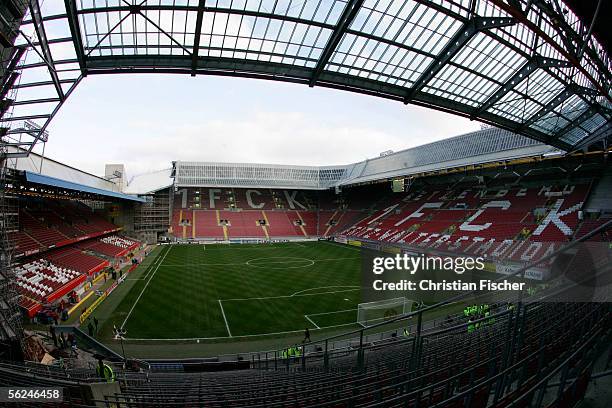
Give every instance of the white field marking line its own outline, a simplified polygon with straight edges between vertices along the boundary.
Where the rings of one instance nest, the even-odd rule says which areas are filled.
[[[134,309],[136,305],[144,293],[149,284],[153,278],[155,274],[163,262],[163,260],[167,256],[170,251],[171,253],[172,246],[170,246],[167,252],[164,254],[163,258],[156,267],[154,271],[149,279],[146,283],[141,292],[132,306],[121,326],[120,328],[123,329],[126,323]]]
[[[315,259],[304,258],[298,257],[270,257],[268,258],[256,258],[248,260],[245,264],[252,266],[249,262],[265,259],[285,258],[290,260],[280,261],[266,261],[261,263],[260,265],[273,264],[295,263],[305,261],[313,262],[314,263],[319,262],[338,261],[342,260],[361,259],[356,257],[333,258]]]
[[[322,289],[342,288],[360,288],[360,286],[354,285],[335,285],[337,286],[333,286],[315,287],[306,289],[298,291],[292,294],[291,296],[295,296],[300,294],[311,290]]]
[[[358,311],[358,309],[344,309],[346,310],[341,310],[329,312],[313,313],[306,315],[309,316],[317,316],[334,314],[348,312]]]
[[[135,281],[142,280],[146,280],[151,270],[157,263],[159,263],[161,256],[158,255],[153,261],[152,263],[148,265],[145,273],[144,276],[142,276],[138,278],[126,278],[125,280]]]
[[[244,262],[240,263],[206,263],[186,264],[167,264],[163,266],[172,267],[180,267],[201,266],[226,266],[241,265],[245,265],[246,263],[247,262]]]
[[[306,268],[314,265],[315,261],[307,258],[291,257],[272,257],[268,258],[257,258],[247,261],[246,265],[254,268],[267,269],[265,268],[274,269],[293,269]],[[251,263],[251,262],[264,259],[274,259],[276,258],[285,258],[288,260],[280,261],[266,261],[259,263]],[[298,264],[295,266],[283,266],[285,264],[289,265]],[[281,266],[272,266],[277,264]],[[304,264],[305,261],[308,264]]]
[[[182,338],[124,338],[125,341],[154,341],[159,342],[176,341],[217,340],[228,339],[228,336],[218,336],[216,337],[204,337]],[[286,334],[299,333],[303,333],[303,328],[298,330],[286,331],[244,335],[235,335],[231,337],[235,339],[238,338],[266,337],[264,336],[276,336]],[[359,324],[356,322],[321,327],[320,329],[311,329],[314,330],[321,330],[350,326]],[[462,301],[457,301],[448,304],[459,303]],[[309,316],[314,316],[318,314],[309,314]],[[356,310],[358,309],[350,309],[347,311]],[[335,313],[340,311],[330,312],[328,313]]]
[[[155,341],[159,342],[166,341],[185,341],[208,340],[215,340],[228,339],[228,336],[218,336],[216,337],[204,337],[182,338],[124,338],[124,341]],[[267,336],[276,336],[286,334],[299,333],[303,333],[303,328],[298,330],[287,331],[264,333],[258,334],[240,335],[236,335],[232,336],[233,339],[242,338],[260,337]],[[355,325],[359,323],[353,322],[342,324],[329,326],[325,326],[319,329],[311,329],[314,330],[318,330],[329,329],[348,326]]]
[[[352,312],[357,311],[360,309],[356,308],[354,309],[347,309],[329,312],[311,313],[304,316],[317,316],[334,314],[346,312]],[[454,301],[456,302],[451,302],[446,305],[450,305],[458,303],[462,303],[462,301]]]
[[[256,258],[240,263],[206,263],[184,264],[166,264],[163,266],[176,267],[205,266],[226,266],[243,265],[247,265],[252,266],[252,264],[247,263],[254,260],[263,259],[261,258]],[[303,261],[305,260],[316,263],[317,262],[322,262],[335,261],[355,259],[361,259],[356,257],[336,258],[320,259],[316,259],[285,257],[288,258],[299,259]],[[267,264],[275,264],[292,263],[301,262],[297,260],[292,261],[281,261],[265,262],[261,264],[263,268]],[[277,257],[280,258],[286,258],[284,257]]]
[[[157,264],[161,264],[161,259],[162,257],[158,255],[154,260],[152,264],[150,264],[145,273],[145,275],[139,278],[132,279],[135,280],[146,280],[154,266]]]
[[[320,329],[320,328],[313,320],[308,317],[308,315],[304,315],[305,319],[306,319],[312,324],[317,328],[315,329]]]
[[[205,250],[215,251],[234,250],[240,249],[241,250],[261,250],[284,249],[294,247],[298,247],[307,248],[308,246],[302,243],[294,242],[285,242],[287,243],[276,245],[278,244],[268,244],[264,243],[258,244],[237,244],[239,243],[229,244],[228,248],[226,244],[202,244],[203,247],[210,247]],[[190,246],[190,244],[178,244],[178,246]]]
[[[310,262],[314,265],[314,260],[308,258],[296,257],[271,257],[267,258],[255,258],[248,261],[244,263],[250,266],[257,266],[271,264],[290,264],[302,262],[307,261],[305,262]],[[286,259],[281,261],[264,261],[259,264],[250,264],[254,261],[264,260],[266,259]]]
[[[362,258],[356,257],[345,257],[341,258],[337,258],[319,259],[315,260],[315,262],[333,261],[344,260],[349,260],[353,259],[357,260]]]
[[[221,311],[229,337],[231,338],[232,336],[229,326],[228,321],[224,312],[224,307],[223,309],[222,303],[220,299],[218,299],[218,301]]]
[[[221,301],[238,301],[259,300],[275,299],[284,298],[289,298],[294,297],[294,295],[279,295],[281,296],[258,297],[244,298],[240,298],[218,299]],[[324,292],[314,293],[301,294],[295,295],[295,297],[309,296],[313,296],[327,294],[341,293],[355,291],[361,289],[359,288],[355,289],[350,289],[335,291]]]
[[[237,250],[269,250],[287,248],[285,247],[276,246],[266,247],[243,247],[231,246],[233,247],[224,248],[220,248],[210,249],[209,247],[208,251],[218,251]],[[218,245],[216,244],[208,244],[211,245]],[[237,245],[242,245],[240,244],[234,244]]]

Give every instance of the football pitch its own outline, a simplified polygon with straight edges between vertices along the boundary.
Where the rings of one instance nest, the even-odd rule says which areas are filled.
[[[235,338],[304,331],[304,329],[357,328],[357,307],[361,300],[361,259],[359,249],[325,242],[219,245],[165,245],[143,273],[138,274],[134,285],[115,311],[116,324],[127,330],[126,338],[134,340],[177,340]]]

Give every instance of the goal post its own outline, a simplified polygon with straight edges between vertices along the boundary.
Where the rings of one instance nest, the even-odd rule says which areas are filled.
[[[410,312],[414,301],[406,299],[405,297],[400,297],[398,298],[388,299],[377,301],[362,303],[358,304],[357,315],[357,323],[364,327],[368,327],[376,324]]]

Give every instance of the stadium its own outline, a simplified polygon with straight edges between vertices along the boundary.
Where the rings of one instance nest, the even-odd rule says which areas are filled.
[[[308,0],[304,1],[106,0],[5,0],[0,3],[0,183],[0,404],[10,406],[115,407],[609,407],[612,403],[612,167],[610,157],[612,102],[607,1],[563,0]],[[110,139],[92,137],[98,124],[121,120],[98,113],[88,129],[80,128],[78,117],[59,117],[70,103],[100,105],[79,93],[83,83],[105,77],[111,86],[125,76],[154,90],[147,77],[170,76],[212,81],[230,78],[246,89],[246,83],[285,84],[290,92],[323,88],[371,104],[407,105],[480,124],[480,128],[410,145],[407,136],[400,148],[348,162],[329,146],[313,142],[315,152],[333,159],[302,164],[223,160],[234,150],[248,150],[246,136],[230,148],[211,153],[186,144],[178,132],[166,136],[177,145],[161,164],[147,156],[147,141],[130,155],[148,169],[128,177],[129,167],[109,159],[98,163],[97,154]],[[105,169],[102,176],[46,153],[54,144],[53,124],[60,120],[75,128],[73,144],[86,144],[87,159]],[[355,135],[345,150],[375,146],[380,134]],[[282,142],[301,155],[299,136],[297,123]],[[118,85],[111,103],[134,113],[126,95]],[[168,104],[161,93],[155,103]]]

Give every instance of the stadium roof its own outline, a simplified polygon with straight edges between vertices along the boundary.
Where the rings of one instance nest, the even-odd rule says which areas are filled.
[[[351,185],[396,177],[408,176],[420,173],[495,162],[502,162],[514,159],[561,153],[557,149],[506,130],[495,128],[490,128],[469,133],[352,164],[340,166],[302,166],[236,163],[188,162],[176,161],[172,173],[176,187],[242,187],[261,188],[324,189]],[[168,186],[168,173],[164,171],[134,177],[131,183],[146,185],[152,192]]]
[[[35,136],[44,130],[61,105],[85,76],[118,73],[172,73],[232,76],[277,80],[358,92],[445,111],[501,127],[570,152],[609,138],[612,102],[610,60],[607,50],[593,37],[590,21],[583,22],[559,0],[226,0],[94,0],[64,1],[65,10],[57,15],[44,11],[34,0],[29,7],[29,16],[21,27],[20,46],[29,50],[21,68],[21,80],[13,84],[11,93],[15,100],[2,119],[10,128],[9,134]]]
[[[40,174],[51,177],[86,186],[104,190],[119,191],[119,186],[112,181],[81,170],[50,158],[36,153],[31,153],[26,157],[22,157],[10,159],[9,163],[9,167],[21,171]],[[14,152],[16,156],[20,156],[21,150],[12,147],[9,152]]]
[[[134,196],[113,191],[101,189],[56,178],[28,171],[25,172],[27,182],[54,187],[64,190],[70,190],[78,192],[82,192],[107,197],[139,202],[144,202],[144,199]]]
[[[150,172],[134,176],[129,180],[125,189],[125,193],[130,194],[147,194],[154,193],[162,189],[167,188],[173,185],[172,172],[172,168],[168,168],[157,171]]]

